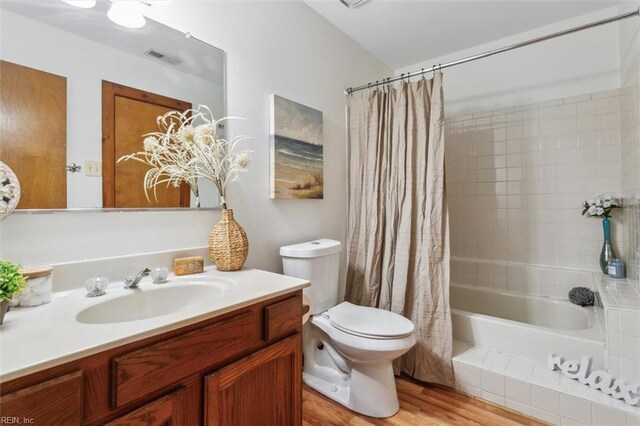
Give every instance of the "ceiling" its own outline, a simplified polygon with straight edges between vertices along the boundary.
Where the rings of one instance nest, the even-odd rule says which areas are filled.
[[[486,1],[430,0],[372,0],[354,9],[347,8],[339,0],[303,0],[311,7],[394,70],[478,45],[618,4],[616,0],[590,0]]]
[[[95,7],[89,9],[74,7],[60,1],[25,0],[0,0],[0,11],[6,10],[76,35],[184,72],[192,74],[207,80],[219,82],[224,81],[225,52],[215,47],[194,38],[186,38],[183,33],[150,19],[143,28],[131,30],[115,24],[106,16],[110,3],[105,0],[98,1]],[[157,59],[147,54],[149,50],[164,54],[179,62],[171,64]]]

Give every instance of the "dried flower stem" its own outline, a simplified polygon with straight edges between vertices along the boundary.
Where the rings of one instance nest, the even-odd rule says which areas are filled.
[[[137,161],[151,166],[144,178],[144,187],[147,200],[150,201],[148,191],[153,188],[154,196],[157,202],[157,186],[162,185],[178,187],[183,183],[187,183],[199,201],[198,179],[211,180],[218,190],[223,209],[227,209],[226,190],[228,183],[236,181],[241,173],[246,171],[250,163],[249,150],[237,151],[238,143],[251,140],[248,136],[233,136],[228,140],[217,136],[217,127],[223,121],[238,117],[228,117],[218,120],[213,119],[212,113],[208,107],[201,105],[195,108],[183,112],[171,111],[159,117],[157,123],[160,131],[144,135],[144,150],[119,158],[117,162],[131,160]]]

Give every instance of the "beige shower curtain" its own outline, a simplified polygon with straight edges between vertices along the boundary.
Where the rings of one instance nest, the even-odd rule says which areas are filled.
[[[411,319],[416,327],[417,345],[395,364],[396,373],[403,372],[419,380],[449,385],[453,384],[451,361],[452,339],[449,303],[449,237],[444,168],[444,123],[442,74],[438,72],[433,78],[401,83],[397,88],[388,87],[358,91],[350,97],[349,114],[349,166],[348,267],[346,299],[352,303],[386,309]]]

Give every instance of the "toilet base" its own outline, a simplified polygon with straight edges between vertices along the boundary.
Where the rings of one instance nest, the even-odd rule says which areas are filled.
[[[385,418],[390,417],[397,413],[399,408],[392,365],[389,361],[384,363],[353,365],[350,373],[344,380],[334,375],[332,380],[328,381],[326,374],[324,379],[307,372],[303,372],[303,381],[310,387],[352,410],[363,415],[378,418]]]
[[[391,360],[382,360],[375,362],[356,362],[349,360],[337,351],[330,340],[319,330],[314,327],[305,328],[305,338],[303,343],[305,356],[304,363],[303,381],[311,388],[358,413],[371,417],[382,418],[393,416],[399,409],[392,364]]]
[[[304,373],[303,380],[307,385],[357,413],[376,418],[386,418],[398,413],[399,407],[392,364],[394,360],[406,353],[416,342],[413,334],[395,339],[381,339],[365,338],[345,333],[337,329],[330,324],[328,317],[315,315],[303,328]]]

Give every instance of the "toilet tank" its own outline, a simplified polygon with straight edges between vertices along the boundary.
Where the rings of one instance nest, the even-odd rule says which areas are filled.
[[[280,251],[283,261],[283,274],[311,281],[311,286],[302,291],[310,300],[310,315],[323,312],[337,304],[338,295],[341,242],[328,239],[320,239],[313,241],[281,247]]]

